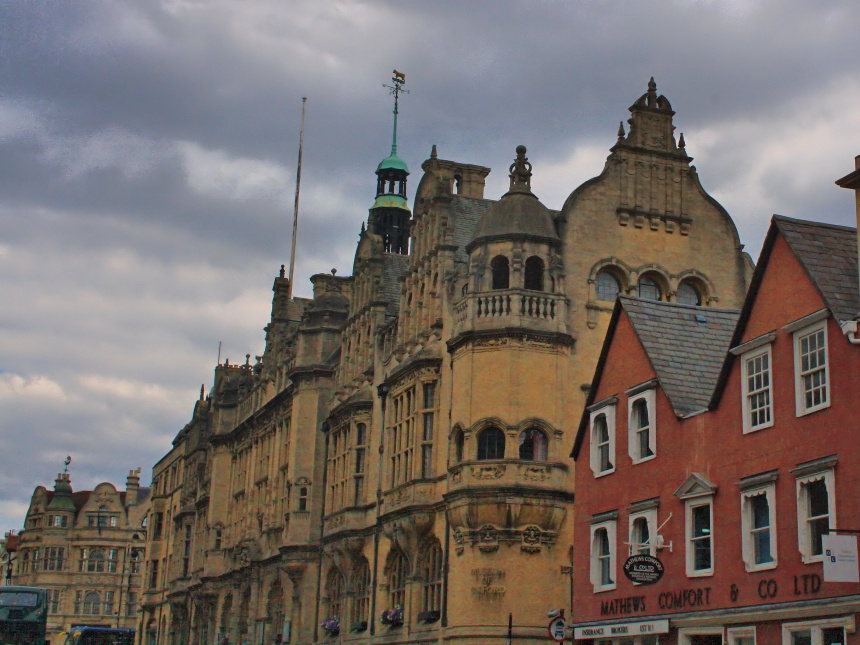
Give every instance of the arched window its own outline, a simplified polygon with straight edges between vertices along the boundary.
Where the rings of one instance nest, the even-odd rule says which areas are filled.
[[[426,550],[423,565],[423,588],[422,611],[427,612],[440,612],[441,608],[442,578],[442,550],[438,541],[434,541]],[[429,622],[439,617],[425,616],[425,621]]]
[[[87,569],[86,567],[87,572],[104,572],[105,564],[105,558],[104,553],[100,550],[93,550],[88,554]]]
[[[326,587],[326,594],[328,598],[328,618],[341,617],[344,587],[344,579],[342,574],[334,566],[329,570]]]
[[[633,554],[651,554],[650,533],[647,518],[643,517],[639,517],[634,520],[631,531],[631,544]]]
[[[677,294],[677,302],[681,304],[701,306],[702,302],[700,291],[688,281],[684,281],[679,286]]]
[[[477,460],[503,459],[505,451],[505,435],[501,429],[494,427],[489,427],[481,432],[478,436],[478,449]]]
[[[614,302],[621,288],[618,280],[609,270],[601,270],[596,277],[596,296],[597,300]]]
[[[454,436],[455,458],[455,462],[459,463],[463,460],[464,448],[464,434],[462,430],[457,430]]]
[[[98,615],[100,612],[100,602],[99,593],[94,592],[85,593],[82,613],[86,615]]]
[[[408,572],[408,565],[405,556],[397,550],[393,550],[390,556],[388,573],[389,585],[390,607],[403,606],[405,598],[406,579]]]
[[[521,433],[519,439],[519,458],[523,460],[538,461],[547,461],[548,444],[546,435],[540,430],[536,428],[530,428]]]
[[[544,263],[542,259],[536,256],[530,256],[525,263],[525,289],[529,290],[544,291]]]
[[[357,564],[353,577],[353,586],[355,594],[355,598],[353,606],[353,620],[354,628],[363,625],[366,629],[368,620],[370,600],[371,581],[369,565],[366,559],[362,557],[361,561]]]
[[[601,414],[594,421],[594,440],[593,444],[596,448],[598,457],[597,462],[598,468],[598,472],[604,472],[612,469],[610,435],[605,415]]]
[[[593,551],[595,555],[596,577],[599,585],[602,586],[613,584],[611,565],[611,553],[607,528],[599,528],[594,533],[594,540]]]
[[[649,276],[644,276],[639,279],[638,288],[638,296],[643,299],[662,301],[662,292],[656,280]]]
[[[283,587],[280,581],[276,579],[272,584],[268,595],[266,607],[267,615],[270,619],[275,632],[280,633],[283,625],[285,612],[284,609],[284,592]]]
[[[634,459],[641,460],[653,456],[654,453],[651,447],[651,426],[647,401],[643,398],[634,401],[632,405],[631,431],[634,433],[633,452]]]
[[[250,601],[251,591],[248,587],[244,592],[240,601],[237,622],[237,629],[240,641],[244,639],[249,632]]]
[[[508,258],[502,255],[500,255],[493,258],[491,262],[492,280],[492,289],[509,289],[509,262]]]
[[[220,625],[221,632],[226,635],[231,628],[233,601],[232,594],[228,593],[225,597],[222,606]]]

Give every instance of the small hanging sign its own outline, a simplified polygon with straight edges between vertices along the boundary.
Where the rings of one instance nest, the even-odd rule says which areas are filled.
[[[659,559],[653,556],[645,554],[636,554],[628,558],[623,565],[623,570],[626,577],[633,582],[646,585],[655,583],[662,578],[664,571],[663,565]]]

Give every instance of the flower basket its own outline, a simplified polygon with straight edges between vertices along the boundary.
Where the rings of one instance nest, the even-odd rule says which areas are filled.
[[[329,636],[337,636],[340,631],[340,622],[339,617],[333,617],[327,618],[320,623],[320,625],[324,631],[326,631]]]
[[[380,617],[381,624],[391,627],[399,626],[403,624],[403,606],[398,604],[395,607],[384,610]]]
[[[431,623],[436,622],[440,619],[441,615],[440,611],[434,610],[426,611],[419,612],[417,617],[419,622],[427,623]]]

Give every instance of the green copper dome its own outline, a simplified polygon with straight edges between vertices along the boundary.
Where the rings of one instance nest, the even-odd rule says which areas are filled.
[[[382,161],[378,166],[377,171],[386,170],[398,170],[409,174],[408,168],[405,162],[399,158],[394,151],[390,156]]]
[[[406,198],[402,196],[393,194],[384,194],[377,196],[372,208],[397,208],[410,211]]]

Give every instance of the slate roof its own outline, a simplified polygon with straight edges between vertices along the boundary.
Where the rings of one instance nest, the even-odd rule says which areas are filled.
[[[858,294],[858,279],[857,234],[855,228],[800,220],[775,215],[772,221],[782,234],[801,263],[812,281],[818,289],[831,312],[839,322],[853,319],[860,311],[860,298]]]
[[[400,302],[400,279],[404,274],[408,268],[409,256],[397,254],[385,254],[383,257],[384,264],[382,286],[384,299],[387,303],[386,314],[387,321],[398,315]]]
[[[468,263],[468,255],[465,250],[466,245],[471,241],[476,225],[489,208],[496,201],[456,196],[452,196],[450,207],[450,223],[454,226],[453,242],[458,247],[455,253],[455,261],[461,263]]]
[[[646,300],[620,295],[619,302],[627,314],[640,341],[657,375],[658,381],[677,414],[683,416],[706,409],[713,393],[731,341],[740,312],[736,310],[719,309]]]
[[[466,247],[476,234],[476,228],[483,215],[498,201],[492,200],[471,198],[454,195],[451,199],[450,210],[451,216],[450,221],[454,228],[453,242],[458,247],[455,253],[455,261],[459,263],[468,263],[468,255]],[[554,220],[560,211],[547,209],[551,219]],[[553,226],[552,235],[557,237]]]

